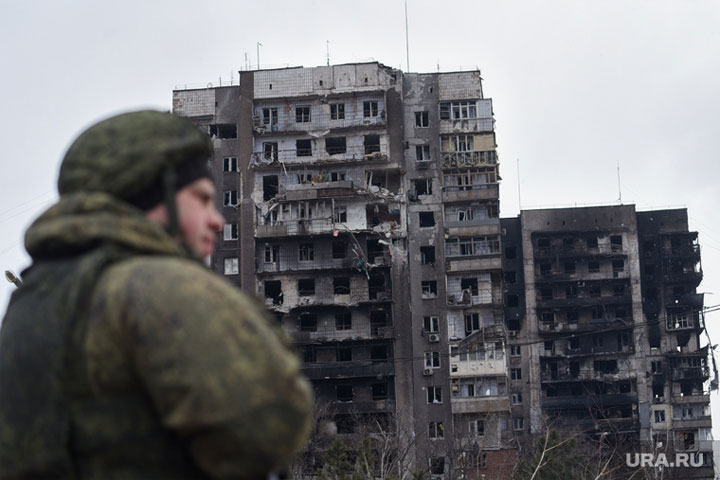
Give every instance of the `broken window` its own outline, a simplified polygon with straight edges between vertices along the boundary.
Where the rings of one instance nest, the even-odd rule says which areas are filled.
[[[336,330],[348,330],[352,329],[352,319],[350,310],[344,312],[336,313],[335,318]]]
[[[553,324],[555,319],[555,314],[552,312],[543,312],[541,313],[540,314],[540,318],[542,323],[551,324]]]
[[[237,128],[236,124],[214,124],[209,126],[210,132],[210,137],[217,137],[223,139],[237,138]]]
[[[611,235],[610,238],[611,250],[614,251],[621,251],[622,249],[623,244],[622,235]]]
[[[314,261],[314,245],[310,243],[311,244],[300,244],[298,248],[298,261]]]
[[[223,160],[223,171],[226,172],[237,172],[238,170],[238,166],[237,157],[224,157]]]
[[[479,294],[478,283],[478,278],[461,278],[461,290],[466,291],[464,290],[470,291],[471,295],[476,296]]]
[[[386,345],[377,345],[371,347],[370,356],[371,360],[377,361],[382,360],[386,360],[388,357],[388,349]]]
[[[577,298],[578,296],[578,289],[577,285],[568,285],[566,288],[565,296],[569,299]]]
[[[346,145],[346,137],[330,137],[325,139],[325,145],[326,151],[329,155],[340,154],[346,153],[347,150]]]
[[[273,305],[281,305],[283,302],[283,295],[280,280],[268,280],[264,282],[264,294],[265,298],[273,299]]]
[[[509,246],[505,248],[505,258],[508,259],[515,259],[517,256],[517,250],[515,246]]]
[[[601,373],[615,373],[617,370],[617,360],[595,360],[593,363],[593,367],[594,371]]]
[[[457,101],[455,102],[443,102],[439,104],[440,112],[440,120],[458,120],[472,118],[477,118],[477,101]]]
[[[380,136],[374,134],[370,135],[364,135],[364,148],[365,156],[376,152],[380,152]]]
[[[550,275],[551,273],[551,264],[549,263],[540,263],[539,266],[540,275],[544,276],[546,275]]]
[[[347,242],[341,240],[339,241],[332,241],[332,259],[346,259],[346,252]]]
[[[504,282],[507,284],[515,284],[516,282],[516,272],[514,271],[506,271],[504,274]]]
[[[429,432],[428,434],[429,438],[444,438],[444,431],[442,422],[429,422]]]
[[[296,123],[306,123],[311,121],[310,106],[305,105],[301,106],[297,106],[295,110],[296,114]]]
[[[373,117],[377,117],[379,112],[378,109],[378,101],[363,101],[363,117],[366,118]]]
[[[264,263],[277,263],[279,260],[279,245],[265,245],[264,252]]]
[[[421,258],[421,264],[435,264],[435,246],[420,246]]]
[[[621,273],[624,271],[624,260],[620,259],[618,260],[613,260],[612,263],[612,270],[614,275],[612,276],[616,277]]]
[[[419,161],[427,161],[431,159],[430,152],[430,146],[428,145],[417,145],[416,148],[416,160]]]
[[[385,294],[387,293],[385,283],[385,276],[381,273],[372,273],[368,279],[369,299],[373,300],[380,299],[380,300],[385,299]]]
[[[338,347],[336,350],[336,362],[343,362],[352,361],[352,347]]]
[[[616,284],[614,285],[613,286],[613,296],[621,296],[625,295],[625,285],[623,284]]]
[[[465,334],[466,336],[480,329],[480,320],[479,313],[464,314],[465,330]]]
[[[576,310],[570,310],[566,312],[566,320],[570,323],[577,323],[579,316],[578,311]]]
[[[312,147],[310,139],[302,139],[300,140],[296,140],[296,156],[300,157],[303,156],[312,156]]]
[[[345,103],[336,103],[334,104],[330,104],[330,112],[331,120],[340,120],[345,119]]]
[[[299,316],[299,323],[300,331],[306,331],[313,332],[317,331],[317,318],[315,314],[304,313]]]
[[[564,263],[564,272],[568,274],[574,274],[575,272],[576,264],[575,266],[575,261],[567,261],[565,262]]]
[[[263,125],[278,125],[278,111],[276,107],[271,107],[262,109],[263,117]]]
[[[599,273],[600,269],[600,265],[599,261],[594,261],[592,260],[588,262],[588,272],[591,273]]]
[[[419,212],[419,227],[432,227],[435,225],[434,212]]]
[[[424,128],[429,127],[429,112],[425,111],[422,111],[418,112],[414,112],[415,116],[415,123],[416,127],[420,128]]]
[[[235,190],[232,190],[228,191],[224,191],[224,198],[223,205],[226,206],[237,206],[238,202],[238,198],[237,191]]]
[[[601,295],[601,287],[596,285],[595,285],[588,287],[588,295],[591,297],[600,297]]]
[[[333,280],[334,295],[345,295],[350,294],[350,279],[347,277],[334,277]]]
[[[439,333],[439,316],[424,316],[423,323],[425,332],[432,333]]]
[[[277,195],[278,191],[278,175],[267,175],[263,177],[263,201],[268,201],[272,199]]]
[[[224,258],[224,275],[237,275],[239,271],[238,257]]]
[[[655,399],[660,399],[664,397],[664,386],[662,385],[653,385],[652,387],[654,400]]]
[[[604,319],[604,310],[602,306],[594,306],[590,308],[591,314],[591,318],[594,320]]]
[[[654,422],[657,423],[664,423],[665,421],[665,411],[663,410],[654,410]]]
[[[569,375],[573,378],[578,378],[580,374],[580,365],[579,361],[570,361],[569,364]]]
[[[344,172],[331,172],[330,175],[330,181],[333,182],[341,181],[345,181],[346,177],[346,173]]]
[[[595,249],[598,248],[598,240],[596,236],[591,236],[593,237],[588,237],[586,240],[587,248],[591,249]]]
[[[377,383],[371,384],[371,391],[373,400],[384,400],[388,398],[387,389],[387,383],[383,382],[384,383]]]
[[[580,347],[579,337],[572,337],[568,339],[568,349],[571,350],[576,350]]]
[[[519,305],[519,298],[517,294],[507,294],[506,297],[506,306],[510,308],[518,307]]]
[[[225,241],[238,240],[238,224],[224,224],[223,231],[223,238]]]
[[[315,279],[298,279],[298,296],[311,296],[315,294]]]
[[[592,346],[595,347],[602,347],[604,344],[604,337],[601,335],[592,335]]]
[[[440,368],[440,352],[431,351],[431,352],[424,352],[425,362],[425,368]]]
[[[427,386],[427,403],[430,404],[436,403],[437,404],[442,403],[442,386]]]
[[[540,294],[541,300],[549,300],[553,298],[553,291],[552,287],[542,287],[540,290]]]
[[[334,220],[334,223],[346,223],[347,221],[347,206],[341,205],[343,206],[339,205],[335,207],[333,222]]]
[[[353,385],[337,385],[336,390],[337,396],[337,400],[341,402],[351,402],[353,398]]]
[[[431,281],[421,281],[422,297],[424,299],[433,298],[437,298],[437,282],[433,280]]]
[[[413,181],[415,191],[417,195],[432,195],[432,179],[417,179]]]
[[[278,142],[263,142],[263,159],[271,161],[278,161]]]

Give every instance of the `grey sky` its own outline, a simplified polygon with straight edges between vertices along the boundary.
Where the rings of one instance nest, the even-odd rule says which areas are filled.
[[[705,278],[699,290],[709,292],[705,305],[720,304],[720,228],[714,212],[720,196],[717,184],[720,143],[720,3],[715,0],[556,1],[552,0],[503,2],[409,0],[410,72],[446,71],[479,67],[483,74],[485,96],[493,98],[501,177],[501,216],[518,214],[516,160],[520,160],[522,207],[615,203],[618,199],[617,160],[620,164],[623,203],[635,203],[639,209],[685,205],[689,210],[691,228],[700,231]],[[261,42],[260,59],[263,67],[323,65],[326,61],[326,40],[330,42],[330,62],[343,63],[374,60],[406,70],[404,1],[277,1],[269,2],[156,0],[150,1],[32,1],[4,3],[0,26],[0,41],[5,50],[0,58],[2,174],[0,178],[0,267],[20,271],[29,261],[21,245],[25,227],[54,199],[58,163],[71,140],[89,123],[123,110],[147,107],[170,110],[173,87],[227,84],[248,61],[256,66],[256,42]],[[712,313],[706,318],[714,342],[720,342],[720,313]],[[0,283],[0,311],[4,311],[12,285]],[[715,424],[720,417],[719,402],[714,399]]]

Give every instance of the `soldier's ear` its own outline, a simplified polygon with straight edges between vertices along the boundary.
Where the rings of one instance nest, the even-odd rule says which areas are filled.
[[[152,222],[167,228],[169,220],[168,217],[168,212],[166,206],[162,203],[161,203],[144,212],[146,217],[146,218]]]

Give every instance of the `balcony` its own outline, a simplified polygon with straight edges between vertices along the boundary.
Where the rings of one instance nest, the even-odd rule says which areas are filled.
[[[494,125],[494,119],[491,117],[482,117],[480,118],[468,118],[449,120],[440,120],[440,134],[473,133],[488,133],[493,131]]]
[[[710,402],[710,394],[687,395],[675,394],[672,397],[672,401],[674,405],[687,404],[699,404],[708,405]]]
[[[259,238],[266,238],[290,236],[316,235],[321,234],[331,234],[334,230],[334,224],[332,219],[322,218],[320,219],[290,220],[284,221],[279,221],[274,224],[266,225],[257,225],[255,236]]]
[[[299,184],[280,186],[280,194],[284,196],[286,201],[311,200],[325,198],[336,198],[346,196],[359,196],[352,181],[338,181],[332,182],[323,182]]]
[[[461,257],[446,257],[446,272],[472,271],[501,270],[501,257],[499,253],[495,255],[475,256],[469,258]]]
[[[495,152],[486,151],[463,151],[461,152],[442,152],[442,159],[441,168],[460,168],[469,167],[490,166],[494,166],[498,165]]]
[[[708,428],[712,428],[712,420],[711,416],[704,416],[696,418],[688,419],[673,419],[672,424],[673,428],[678,429],[685,429]]]
[[[562,382],[585,381],[615,382],[620,380],[635,379],[635,371],[630,372],[606,373],[590,370],[580,370],[576,376],[573,376],[569,373],[552,373],[549,371],[545,370],[541,372],[541,382],[545,383]],[[601,352],[613,354],[617,352]]]
[[[460,187],[443,187],[442,194],[442,201],[446,203],[457,202],[462,202],[478,200],[498,200],[499,191],[498,184],[482,184],[480,185],[471,185]]]
[[[451,398],[451,410],[452,414],[465,414],[485,412],[494,412],[501,411],[508,412],[510,405],[508,397],[494,396],[496,397],[484,397],[462,398],[455,397]]]
[[[305,165],[338,164],[360,162],[366,163],[371,162],[387,163],[389,156],[387,148],[382,145],[368,149],[362,145],[349,145],[345,148],[331,149],[330,153],[325,149],[316,148],[308,155],[299,155],[296,149],[289,150],[259,151],[251,153],[250,168],[258,169],[269,168],[281,168],[295,165],[300,166]]]
[[[549,247],[535,247],[533,253],[534,258],[539,259],[554,259],[558,257],[564,258],[591,257],[626,257],[627,253],[622,246],[607,244],[601,244],[596,247],[590,248],[584,245],[578,244],[571,246],[557,245],[553,245]]]
[[[697,367],[675,368],[672,369],[671,377],[673,381],[683,380],[690,379],[699,379],[706,380],[709,376],[709,369],[706,365],[702,367]]]
[[[342,343],[382,339],[390,339],[394,338],[394,327],[391,325],[385,325],[379,326],[375,325],[371,325],[361,329],[357,328],[352,329],[352,336],[348,337],[347,331],[340,331],[333,329],[326,331],[300,331],[296,330],[288,332],[294,343],[299,344],[315,344],[333,342],[338,343]]]
[[[687,271],[689,272],[669,273],[664,275],[665,282],[670,284],[685,283],[693,284],[696,288],[699,285],[703,277],[703,274],[700,270],[699,272],[693,271]]]
[[[351,378],[367,377],[390,376],[394,375],[394,365],[391,360],[387,360],[380,362],[367,360],[365,361],[337,362],[333,363],[306,363],[302,365],[302,373],[310,380]]]
[[[270,273],[327,269],[349,269],[358,267],[357,258],[332,259],[332,255],[322,256],[315,254],[313,261],[283,260],[275,262],[265,262],[260,258],[256,258],[256,273]]]
[[[580,296],[573,298],[558,298],[546,299],[538,298],[536,302],[538,308],[576,308],[589,307],[599,305],[620,305],[633,303],[631,295],[627,294],[626,295],[593,297],[587,296]]]
[[[553,409],[562,409],[588,407],[601,407],[633,404],[638,402],[637,394],[606,394],[602,395],[590,395],[570,396],[542,397],[542,408]]]
[[[353,401],[345,402],[333,401],[330,408],[334,414],[353,414],[376,413],[395,413],[395,401],[392,397],[384,400],[368,401]]]

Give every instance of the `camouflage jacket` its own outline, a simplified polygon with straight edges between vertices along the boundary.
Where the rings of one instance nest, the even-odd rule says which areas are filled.
[[[104,194],[79,193],[65,196],[33,224],[26,234],[26,245],[34,264],[23,273],[24,284],[14,293],[0,331],[0,478],[231,478],[248,479],[263,478],[274,467],[284,464],[302,447],[310,428],[311,395],[309,385],[299,374],[299,363],[281,331],[270,324],[254,301],[186,255],[174,240],[134,209]]]

